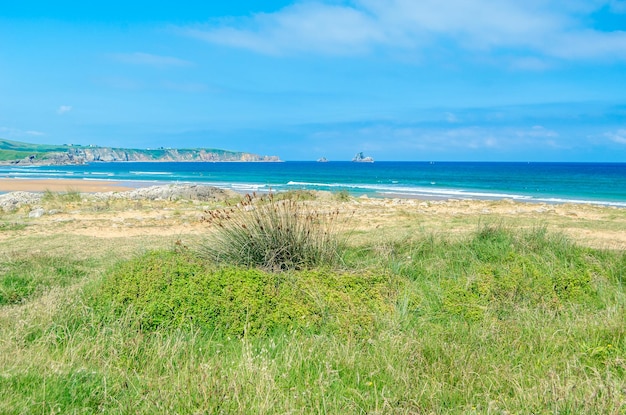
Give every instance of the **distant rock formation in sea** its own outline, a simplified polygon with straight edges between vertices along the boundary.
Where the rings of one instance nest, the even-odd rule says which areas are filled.
[[[145,161],[159,161],[180,162],[187,161],[210,162],[273,162],[282,161],[276,156],[264,156],[251,153],[202,148],[192,149],[157,148],[143,149],[113,148],[109,147],[74,145],[42,145],[25,143],[6,140],[0,140],[0,162],[23,165],[38,164],[54,164],[58,165],[71,164],[83,164],[88,162]]]
[[[363,152],[358,152],[354,157],[352,160],[354,162],[367,162],[371,163],[375,161],[374,160],[373,158],[368,156],[364,156]]]

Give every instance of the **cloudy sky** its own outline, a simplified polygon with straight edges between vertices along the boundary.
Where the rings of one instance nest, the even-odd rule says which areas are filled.
[[[39,143],[70,143],[130,147],[210,147],[277,155],[286,160],[349,159],[359,150],[380,160],[583,161],[626,161],[626,0],[312,0],[308,1],[250,0],[154,2],[109,0],[84,2],[42,0],[5,2],[0,9],[0,138]]]

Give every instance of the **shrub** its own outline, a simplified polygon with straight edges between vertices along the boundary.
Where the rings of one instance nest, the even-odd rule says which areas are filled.
[[[208,212],[205,219],[212,227],[213,231],[199,249],[201,256],[215,262],[246,266],[252,266],[272,270],[304,269],[316,266],[329,266],[339,258],[342,245],[337,233],[340,223],[338,210],[327,212],[318,211],[308,208],[305,203],[297,199],[277,199],[271,194],[265,197],[247,196],[237,206]]]
[[[370,330],[375,325],[375,314],[393,309],[395,291],[394,279],[380,275],[335,274],[327,270],[303,271],[292,273],[273,273],[260,270],[229,267],[217,268],[186,252],[159,251],[150,253],[119,264],[107,273],[99,294],[94,297],[104,311],[110,303],[119,315],[130,308],[136,313],[143,329],[150,330],[190,327],[200,327],[220,333],[239,336],[264,334],[279,331],[299,330],[317,332],[321,330],[352,334]]]
[[[351,200],[350,199],[350,195],[348,191],[346,190],[340,190],[340,191],[333,193],[335,200],[343,202]]]

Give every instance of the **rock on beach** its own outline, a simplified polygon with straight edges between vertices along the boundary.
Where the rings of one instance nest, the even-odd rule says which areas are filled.
[[[82,193],[82,198],[103,201],[114,199],[143,200],[183,200],[206,201],[216,201],[225,200],[239,195],[232,191],[204,185],[162,185],[136,189],[131,191],[117,192]],[[31,206],[40,205],[44,193],[17,191],[0,195],[0,209],[6,212],[14,211],[24,206]]]
[[[0,195],[0,209],[5,212],[11,212],[16,210],[24,206],[29,206],[34,205],[40,203],[43,196],[42,193],[27,192],[21,191],[17,191]]]
[[[94,194],[94,197],[101,199],[117,199],[144,200],[186,200],[209,201],[217,201],[226,199],[237,196],[235,192],[205,185],[167,185],[163,186],[153,186],[125,192],[111,192]]]

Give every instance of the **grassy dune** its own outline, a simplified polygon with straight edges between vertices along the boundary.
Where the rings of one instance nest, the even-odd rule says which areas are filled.
[[[496,218],[488,223],[477,214],[455,219],[454,232],[437,232],[425,225],[433,218],[412,213],[387,218],[384,227],[364,227],[360,211],[370,205],[328,200],[314,208],[331,216],[336,208],[356,209],[348,228],[336,227],[345,237],[334,259],[299,267],[254,266],[209,260],[200,248],[213,224],[205,222],[206,206],[182,203],[160,206],[171,214],[154,222],[134,220],[130,229],[152,228],[154,233],[95,237],[64,232],[60,221],[56,232],[43,222],[23,220],[23,212],[0,215],[0,357],[0,413],[331,413],[502,414],[507,413],[624,414],[626,410],[626,255],[622,249],[599,249],[572,242],[560,229],[568,229],[565,219],[546,225],[535,219],[524,222]],[[119,215],[133,206],[93,205],[68,192],[68,196],[48,194],[45,203],[68,212],[79,209],[91,222],[75,226],[101,226],[98,215]],[[177,232],[158,234],[159,225],[169,227],[172,220],[182,224]],[[580,228],[600,226],[598,221],[575,219]],[[184,226],[194,218],[204,232],[199,234]],[[621,211],[610,212],[619,223]],[[146,204],[133,209],[157,209]]]

